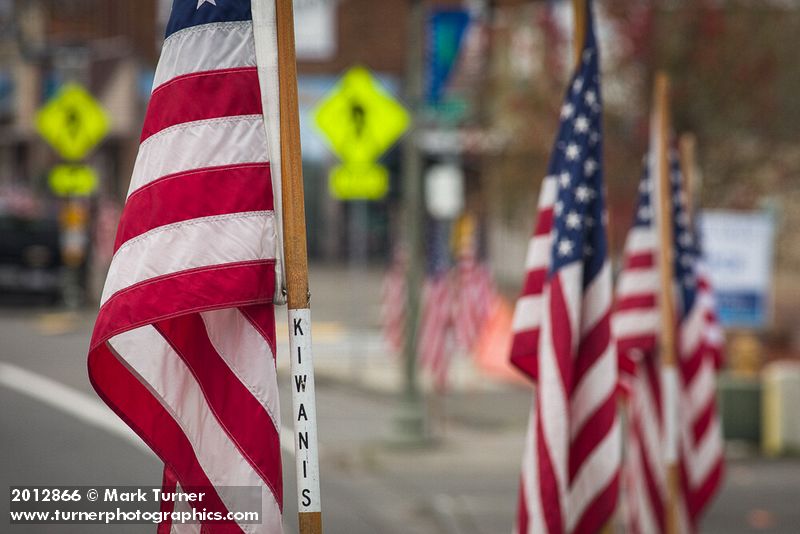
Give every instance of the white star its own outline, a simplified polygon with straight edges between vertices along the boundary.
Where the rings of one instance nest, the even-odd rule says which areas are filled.
[[[560,216],[563,211],[563,202],[559,200],[559,201],[555,202],[554,207],[554,212],[556,216]]]
[[[692,264],[692,258],[691,256],[687,254],[683,254],[682,256],[681,254],[680,260],[681,264],[686,268],[690,267]]]
[[[559,179],[559,183],[562,188],[568,188],[571,183],[571,178],[569,173],[565,171],[560,174]]]
[[[583,88],[584,82],[582,78],[576,78],[574,82],[573,83],[572,88],[573,92],[577,93],[578,92]]]
[[[569,256],[572,252],[574,248],[574,244],[570,240],[566,239],[562,239],[558,244],[558,251],[559,255],[564,256]]]
[[[589,245],[587,243],[584,247],[584,255],[588,257],[589,256],[590,256],[594,253],[594,249]]]
[[[589,122],[585,115],[580,115],[575,119],[574,124],[574,128],[577,133],[583,134],[589,131]]]
[[[593,145],[597,144],[600,138],[599,133],[600,132],[594,131],[590,134],[589,141],[591,145]]]
[[[691,246],[692,244],[692,238],[691,234],[687,232],[683,232],[679,237],[679,242],[682,246],[687,247]]]
[[[677,218],[678,224],[683,227],[688,227],[691,222],[690,219],[688,212],[683,211],[678,213]]]
[[[593,191],[588,187],[584,185],[582,185],[576,188],[575,197],[578,202],[585,203],[589,201],[593,195]]]
[[[574,143],[570,143],[566,149],[566,156],[567,160],[572,161],[576,160],[580,154],[580,147]]]
[[[584,175],[588,177],[594,174],[598,167],[597,162],[592,158],[588,158],[584,163]]]
[[[566,119],[572,116],[574,112],[574,106],[570,103],[566,103],[562,106],[561,111],[561,117],[562,119]]]
[[[580,228],[581,224],[581,218],[579,214],[575,211],[571,211],[566,218],[566,224],[567,228],[575,230]]]
[[[597,99],[596,93],[594,91],[590,90],[584,95],[584,99],[587,105],[592,106],[596,103]]]
[[[639,217],[644,221],[649,221],[652,215],[651,214],[651,210],[649,206],[641,206],[638,212]]]
[[[206,3],[216,6],[216,0],[198,0],[197,6],[196,10],[197,10],[203,5]]]
[[[587,216],[585,219],[585,223],[587,228],[591,228],[595,225],[595,221],[593,217]]]
[[[641,180],[639,188],[640,193],[648,193],[650,190],[650,183],[649,179],[645,180]]]

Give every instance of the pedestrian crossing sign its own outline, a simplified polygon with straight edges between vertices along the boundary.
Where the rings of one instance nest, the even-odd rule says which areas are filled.
[[[66,160],[77,161],[82,159],[106,136],[109,126],[109,120],[106,113],[94,97],[81,86],[75,83],[69,83],[61,88],[58,92],[38,113],[36,119],[36,127],[41,136]]]
[[[409,114],[402,105],[382,88],[378,80],[364,67],[354,67],[349,70],[313,112],[316,125],[327,141],[332,151],[346,164],[364,165],[375,162],[379,158],[402,136],[409,126],[410,120]]]

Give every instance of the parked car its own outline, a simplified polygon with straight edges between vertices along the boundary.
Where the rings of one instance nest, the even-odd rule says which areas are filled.
[[[54,301],[61,297],[63,265],[61,259],[58,221],[54,219],[40,218],[33,218],[17,215],[0,213],[0,294],[22,293],[27,294],[38,294],[50,296]]]

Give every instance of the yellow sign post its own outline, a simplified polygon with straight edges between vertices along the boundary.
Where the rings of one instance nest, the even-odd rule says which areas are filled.
[[[327,141],[331,149],[345,164],[331,171],[330,182],[332,195],[343,200],[368,199],[377,201],[388,193],[388,171],[375,163],[408,129],[410,122],[409,114],[401,104],[384,90],[374,76],[364,67],[355,67],[349,70],[314,111],[315,123]]]
[[[331,171],[329,185],[330,190],[335,197],[341,200],[379,200],[387,195],[389,188],[389,171],[383,166],[376,163],[369,163],[365,164],[346,164],[337,166]]]
[[[89,196],[97,189],[98,183],[98,177],[93,168],[83,165],[74,165],[66,164],[54,167],[51,171],[48,177],[48,181],[51,191],[56,195],[62,197],[68,197]]]
[[[82,159],[106,136],[109,126],[109,120],[106,113],[92,95],[78,84],[71,83],[62,87],[58,92],[38,113],[36,119],[36,127],[41,136],[66,160],[77,161]]]

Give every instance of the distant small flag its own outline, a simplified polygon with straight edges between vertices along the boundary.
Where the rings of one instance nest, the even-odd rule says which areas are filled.
[[[428,277],[423,287],[420,310],[421,315],[417,343],[418,355],[421,366],[427,370],[433,378],[436,388],[440,391],[446,389],[450,365],[456,349],[455,328],[455,313],[454,290],[452,274],[449,270],[434,273]]]
[[[396,354],[400,354],[403,348],[405,331],[405,312],[407,304],[407,288],[406,284],[407,268],[407,260],[406,255],[402,250],[397,252],[383,280],[381,302],[381,315],[384,338],[390,350]]]
[[[542,184],[538,217],[526,262],[527,276],[515,312],[513,324],[514,334],[511,361],[535,380],[537,385],[524,453],[516,530],[520,534],[596,533],[610,522],[617,502],[622,437],[616,412],[617,359],[610,326],[612,286],[606,231],[605,191],[602,168],[602,112],[597,41],[594,32],[591,2],[587,2],[586,37],[579,64],[571,80],[561,112],[561,123],[547,175]]]
[[[456,336],[459,345],[467,350],[473,350],[488,320],[492,304],[497,293],[491,273],[487,265],[476,257],[475,247],[470,247],[460,253],[455,269],[456,287],[454,298],[455,302],[454,307]]]
[[[660,275],[657,259],[659,245],[654,196],[655,186],[647,168],[639,186],[639,199],[634,224],[626,241],[624,265],[617,289],[617,303],[613,325],[619,348],[621,382],[628,397],[629,422],[624,475],[626,522],[630,532],[664,532],[666,527],[667,501],[664,413],[665,396],[662,390],[661,367],[657,341],[661,330],[659,301]],[[700,515],[720,485],[723,467],[722,439],[715,398],[715,377],[722,350],[722,332],[717,323],[710,286],[700,261],[699,245],[686,208],[679,162],[674,151],[670,156],[675,262],[674,268],[677,299],[679,355],[679,466],[681,477],[681,498],[678,504],[678,515],[682,533],[696,530]]]
[[[275,69],[259,69],[263,61],[273,66],[277,60],[274,4],[247,0],[175,0],[145,119],[140,146],[88,355],[89,376],[99,395],[153,450],[164,463],[164,489],[202,488],[206,494],[202,502],[181,504],[211,514],[244,511],[232,487],[257,487],[261,497],[260,523],[244,525],[230,518],[223,524],[206,521],[195,525],[161,524],[158,532],[240,532],[274,534],[281,533],[283,484],[279,438],[280,418],[274,356],[275,332],[273,301],[280,236],[275,204],[279,203],[279,165],[272,165],[279,150]]]
[[[417,350],[420,363],[433,377],[436,388],[441,391],[446,388],[453,359],[457,354],[475,351],[481,334],[488,322],[491,310],[497,294],[490,270],[477,256],[477,247],[473,236],[467,239],[468,243],[458,253],[456,265],[452,267],[444,242],[443,227],[436,227],[432,233],[429,257],[430,266],[424,282],[420,298],[420,314],[417,335]],[[394,352],[402,351],[405,331],[407,261],[401,252],[395,259],[386,274],[383,285],[382,306],[383,333],[387,343]]]

